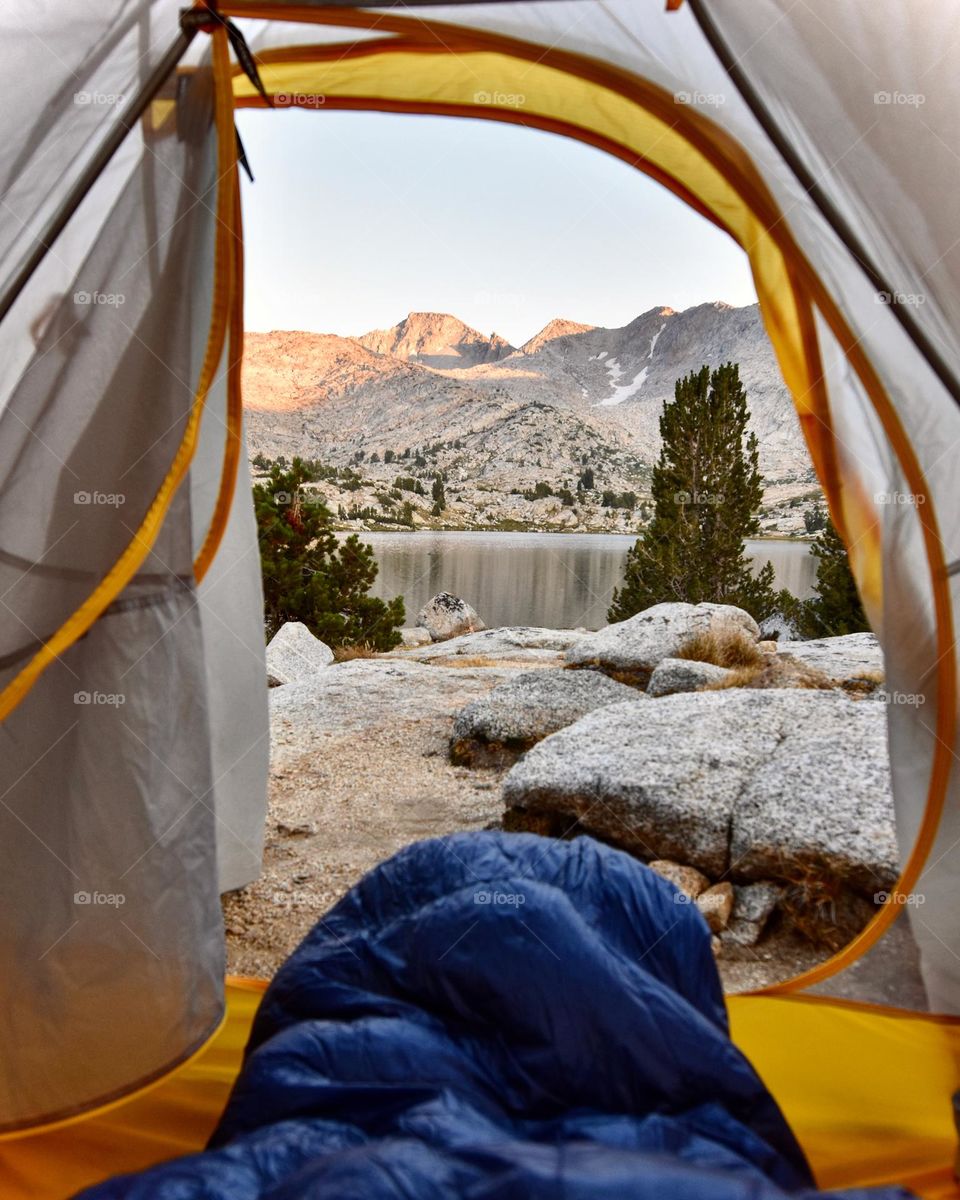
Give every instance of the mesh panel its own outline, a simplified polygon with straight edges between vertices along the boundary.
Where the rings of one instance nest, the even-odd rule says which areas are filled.
[[[0,416],[0,596],[6,618],[0,626],[0,684],[5,685],[35,651],[86,598],[136,532],[181,442],[207,337],[213,270],[214,205],[216,181],[209,72],[192,76],[178,106],[180,120],[151,139],[140,170],[128,182],[77,277],[40,318],[36,352]],[[164,531],[133,587],[148,590],[191,574],[192,542],[189,529]],[[37,301],[32,289],[17,303],[30,310]]]
[[[191,571],[195,548],[190,487],[181,487],[142,569],[89,632],[52,664],[0,728],[0,831],[5,857],[0,879],[0,988],[6,1017],[0,1127],[61,1116],[136,1086],[181,1060],[213,1030],[222,1009],[223,952],[216,869],[217,837],[206,630]],[[141,130],[143,155],[108,211],[100,211],[101,230],[77,275],[52,303],[39,296],[37,279],[17,303],[30,316],[36,350],[0,417],[0,602],[4,608],[0,679],[7,680],[94,588],[139,526],[180,444],[209,334],[214,266],[216,153],[209,68],[169,85],[173,119]],[[88,230],[96,217],[90,197],[75,219]],[[230,716],[220,704],[217,728]]]
[[[177,35],[179,5],[172,0],[106,0],[79,13],[76,7],[63,3],[39,5],[28,0],[7,0],[0,15],[0,38],[4,44],[5,69],[0,77],[0,110],[4,115],[5,132],[0,157],[0,280],[11,273],[112,126],[123,106],[158,63]]]

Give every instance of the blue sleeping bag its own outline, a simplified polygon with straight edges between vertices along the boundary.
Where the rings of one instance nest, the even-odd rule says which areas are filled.
[[[629,856],[584,837],[568,843],[526,835],[481,833],[452,836],[412,845],[365,877],[313,930],[280,970],[264,996],[233,1093],[207,1151],[87,1189],[83,1200],[559,1200],[770,1200],[814,1191],[809,1168],[780,1111],[728,1034],[725,1007],[705,921],[674,887]],[[893,1200],[909,1193],[888,1188],[842,1193]]]

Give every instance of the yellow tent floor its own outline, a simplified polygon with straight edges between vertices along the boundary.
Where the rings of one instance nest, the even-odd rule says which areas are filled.
[[[952,1172],[956,1143],[950,1096],[960,1085],[960,1020],[936,1018],[815,997],[744,996],[728,998],[733,1034],[783,1108],[811,1162],[821,1188],[837,1188],[899,1182],[927,1200],[960,1197]],[[160,1082],[127,1099],[45,1131],[28,1132],[0,1142],[0,1195],[5,1200],[61,1200],[96,1181],[202,1148],[226,1102],[265,982],[230,978],[227,984],[227,1020],[199,1054]]]

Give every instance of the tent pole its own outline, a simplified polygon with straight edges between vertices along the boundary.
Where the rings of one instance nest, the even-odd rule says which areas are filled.
[[[705,0],[689,0],[690,7],[703,34],[752,113],[840,241],[857,261],[876,292],[894,296],[899,292],[884,277],[870,257],[869,253],[837,207],[819,185],[783,132],[742,68],[707,9]],[[960,380],[946,360],[905,305],[891,303],[890,310],[955,402],[960,406]]]
[[[0,322],[4,319],[70,219],[101,174],[131,129],[135,125],[186,51],[196,31],[190,28],[182,28],[174,42],[125,108],[106,138],[82,172],[27,254],[23,262],[5,288],[0,299]]]

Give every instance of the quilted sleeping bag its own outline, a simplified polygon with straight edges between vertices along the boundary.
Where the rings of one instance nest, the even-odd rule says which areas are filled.
[[[412,845],[369,874],[317,925],[277,974],[263,999],[236,1085],[208,1151],[87,1189],[84,1200],[443,1200],[770,1200],[814,1191],[808,1166],[781,1114],[750,1065],[729,1039],[723,998],[705,921],[670,884],[627,855],[584,837],[567,843],[522,835],[477,832]],[[889,1187],[868,1193],[888,1200],[908,1194]]]

